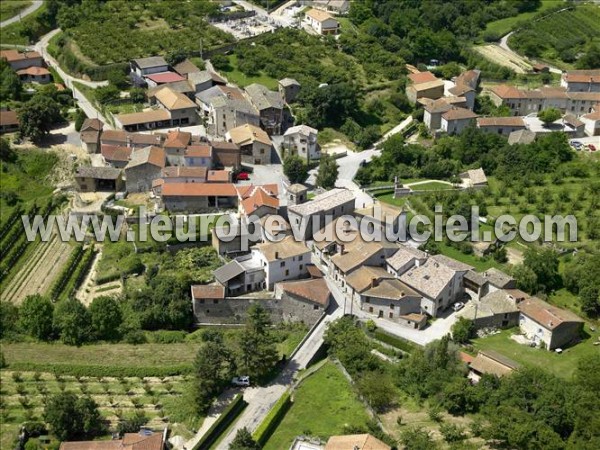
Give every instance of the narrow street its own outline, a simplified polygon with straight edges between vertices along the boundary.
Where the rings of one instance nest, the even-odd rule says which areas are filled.
[[[4,28],[4,27],[14,23],[18,22],[41,7],[44,1],[39,0],[35,0],[32,4],[15,16],[8,19],[0,23],[0,28]],[[10,1],[6,0],[4,1]]]

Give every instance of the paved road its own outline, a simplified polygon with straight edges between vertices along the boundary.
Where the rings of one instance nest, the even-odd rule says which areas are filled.
[[[112,129],[111,125],[97,108],[87,100],[85,96],[78,90],[74,86],[73,82],[78,82],[93,88],[107,85],[109,81],[96,82],[80,79],[67,74],[60,66],[56,60],[48,53],[47,48],[51,38],[61,31],[59,29],[55,29],[42,37],[34,46],[35,50],[39,52],[49,66],[54,68],[64,81],[66,86],[73,90],[73,96],[80,108],[84,111],[88,118],[97,118],[104,122],[106,129]]]
[[[39,0],[35,0],[30,6],[26,8],[17,15],[6,20],[0,23],[0,29],[11,24],[19,21],[23,18],[32,13],[41,7],[44,1]],[[4,1],[10,1],[6,0]]]
[[[326,316],[314,330],[289,362],[279,376],[268,386],[247,389],[244,393],[244,397],[248,405],[240,417],[218,446],[216,450],[227,450],[238,430],[244,427],[253,432],[263,420],[276,402],[291,385],[295,376],[299,370],[304,369],[322,343],[327,324],[343,316],[343,308],[337,307],[333,312]],[[339,292],[332,291],[336,301],[344,301],[339,296]]]

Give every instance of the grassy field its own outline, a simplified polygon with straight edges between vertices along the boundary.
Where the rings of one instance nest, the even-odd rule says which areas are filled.
[[[341,434],[346,426],[358,426],[365,425],[368,420],[364,407],[359,401],[349,383],[340,371],[333,363],[327,362],[324,366],[304,381],[296,391],[293,397],[293,404],[274,433],[264,447],[265,450],[280,450],[289,447],[296,436],[301,435],[317,436],[324,439],[332,435]]]
[[[41,16],[46,10],[46,2],[40,8],[33,13],[27,16],[22,20],[14,23],[6,27],[2,28],[1,35],[1,43],[5,45],[9,44],[20,45],[26,45],[30,43],[26,30],[36,30],[32,35],[32,41],[35,42],[38,36],[40,36],[51,30],[42,25],[37,22],[37,18]],[[0,4],[0,8],[8,8],[12,7],[12,3],[18,3],[11,1],[2,1]],[[20,3],[32,3],[30,2],[17,2]]]
[[[511,339],[510,336],[518,331],[515,329],[503,330],[499,334],[476,339],[472,342],[476,350],[494,350],[526,366],[536,366],[542,368],[551,372],[557,376],[568,379],[572,377],[578,360],[583,357],[591,354],[598,353],[599,349],[592,343],[600,338],[600,332],[597,328],[593,333],[586,324],[585,330],[589,337],[576,345],[564,350],[562,354],[536,348],[532,348],[518,343]]]
[[[443,183],[436,181],[432,181],[430,182],[416,185],[411,187],[411,189],[419,191],[427,191],[448,190],[453,189],[453,187],[445,183]]]
[[[147,426],[159,430],[170,424],[174,434],[181,434],[185,437],[191,437],[194,430],[200,426],[202,418],[196,416],[190,403],[188,392],[191,379],[185,377],[143,378],[98,378],[92,377],[78,378],[67,376],[56,377],[52,374],[35,372],[14,372],[3,369],[0,374],[3,405],[1,411],[2,420],[0,426],[1,433],[0,448],[14,448],[14,442],[17,437],[21,423],[28,420],[41,420],[43,413],[44,398],[48,395],[58,394],[62,391],[69,391],[79,395],[89,395],[97,402],[102,417],[114,428],[120,417],[127,418],[138,412],[143,412],[148,420]]]
[[[502,19],[488,23],[485,31],[494,33],[502,36],[512,31],[519,22],[525,22],[532,18],[535,15],[548,9],[563,3],[563,0],[542,0],[542,3],[536,11],[522,13],[515,16]]]
[[[261,72],[260,75],[251,77],[246,75],[238,69],[237,58],[238,57],[234,54],[228,56],[230,69],[225,70],[221,70],[221,73],[225,75],[230,83],[234,83],[243,88],[248,85],[255,83],[263,84],[270,89],[277,90],[278,86],[278,81],[275,79]]]
[[[28,0],[26,1],[14,0],[9,1],[4,1],[0,3],[0,21],[4,21],[13,17],[32,4],[32,1]]]

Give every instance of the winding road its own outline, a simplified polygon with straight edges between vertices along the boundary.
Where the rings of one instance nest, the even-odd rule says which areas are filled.
[[[32,4],[23,10],[18,14],[4,21],[0,22],[0,28],[4,28],[4,27],[14,23],[18,22],[28,15],[36,11],[42,6],[43,2],[42,0],[35,0]]]

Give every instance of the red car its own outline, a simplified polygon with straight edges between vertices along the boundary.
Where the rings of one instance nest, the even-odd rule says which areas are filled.
[[[237,175],[236,179],[239,181],[244,181],[249,180],[249,174],[246,172],[241,172]]]
[[[595,146],[593,144],[589,144],[588,146],[589,150],[593,152],[597,150]]]

